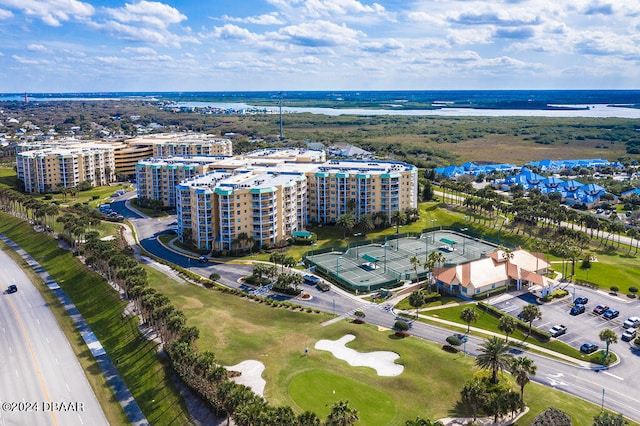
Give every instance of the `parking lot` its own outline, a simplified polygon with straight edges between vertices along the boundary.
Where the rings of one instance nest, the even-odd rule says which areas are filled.
[[[600,341],[599,334],[604,328],[611,328],[618,336],[618,343],[610,348],[619,353],[629,353],[620,349],[631,344],[634,342],[624,342],[620,338],[624,329],[622,325],[625,320],[632,316],[640,316],[640,301],[628,298],[624,295],[614,296],[607,293],[569,284],[566,289],[570,293],[566,297],[542,304],[538,304],[535,295],[528,293],[517,295],[513,294],[498,296],[489,301],[491,305],[515,317],[522,311],[522,307],[530,302],[538,305],[542,314],[542,319],[533,321],[533,326],[545,331],[556,325],[561,324],[567,326],[567,333],[557,338],[577,349],[586,342],[592,342],[604,348],[604,343]],[[593,310],[598,304],[620,311],[619,317],[608,320],[601,315],[594,314]],[[578,297],[587,297],[588,301],[585,312],[574,316],[569,313],[573,304],[573,300]]]

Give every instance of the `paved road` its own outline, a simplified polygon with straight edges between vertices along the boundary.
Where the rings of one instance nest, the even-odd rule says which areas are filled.
[[[0,251],[0,287],[3,291],[12,282],[18,286],[18,292],[9,294],[5,290],[0,297],[0,334],[2,341],[0,345],[0,399],[0,424],[47,425],[99,425],[108,423],[79,363],[60,327],[40,294],[17,264],[4,252]]]
[[[622,359],[621,363],[609,370],[595,370],[578,367],[564,362],[527,352],[526,355],[535,361],[538,371],[533,380],[543,384],[583,398],[598,405],[602,405],[604,389],[604,407],[620,413],[636,421],[640,421],[640,392],[640,383],[634,378],[640,364],[640,351],[620,344],[621,348],[614,348]],[[243,265],[209,263],[205,265],[200,264],[194,267],[184,256],[166,249],[154,239],[161,232],[169,229],[176,218],[150,219],[142,219],[132,217],[136,232],[144,248],[154,254],[184,267],[190,266],[192,270],[206,276],[215,271],[221,274],[221,283],[236,288],[242,288],[236,279],[249,273],[250,267]],[[303,283],[303,291],[312,295],[311,300],[295,299],[296,303],[336,314],[343,317],[351,317],[355,310],[365,311],[367,322],[390,328],[399,317],[393,312],[390,304],[376,304],[365,302],[334,287],[328,292],[324,292]],[[433,325],[410,321],[411,325],[410,333],[415,336],[443,344],[452,332]],[[477,356],[482,339],[471,336],[463,349],[471,356]],[[126,208],[123,203],[121,208],[127,218]],[[596,295],[592,295],[594,300],[598,299]]]

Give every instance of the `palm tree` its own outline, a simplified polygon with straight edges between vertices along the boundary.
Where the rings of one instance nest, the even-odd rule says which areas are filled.
[[[326,426],[350,426],[354,424],[359,421],[358,410],[354,408],[348,407],[348,401],[340,401],[333,404],[331,408],[331,411],[326,420],[325,423]]]
[[[351,214],[355,213],[356,208],[357,206],[357,202],[355,198],[352,198],[348,200],[346,204],[347,212]]]
[[[386,226],[388,219],[388,215],[387,213],[383,211],[379,211],[374,214],[374,223],[378,223],[382,227]]]
[[[498,328],[501,331],[505,333],[505,343],[509,342],[508,341],[508,336],[516,330],[517,324],[515,320],[511,315],[505,315],[500,318]]]
[[[399,226],[405,223],[406,219],[406,215],[402,211],[398,210],[392,212],[392,216],[391,217],[392,223],[394,223],[396,227],[396,234],[400,233],[399,232]]]
[[[438,264],[438,269],[442,263],[446,260],[445,256],[439,251],[434,251],[430,253],[429,252],[428,261],[432,262],[433,267]],[[437,286],[437,277],[433,277],[436,282],[436,288]],[[432,272],[435,270],[433,268]]]
[[[425,301],[422,292],[419,290],[415,290],[410,294],[409,299],[409,303],[411,306],[416,308],[416,318],[418,318],[418,312],[419,308],[423,305]]]
[[[309,411],[305,411],[305,412],[299,415],[297,421],[297,426],[320,426],[320,420],[317,415],[313,412]]]
[[[421,264],[420,260],[415,256],[412,256],[409,260],[410,264],[413,266],[416,276],[416,283],[418,280],[418,266],[422,265]]]
[[[476,364],[483,369],[490,369],[492,373],[491,383],[496,384],[498,383],[498,372],[507,369],[511,363],[513,358],[513,355],[509,353],[509,345],[507,344],[500,338],[494,336],[487,339],[480,347],[481,352],[476,359]]]
[[[523,307],[521,315],[522,315],[522,320],[529,323],[528,335],[530,335],[532,327],[532,322],[536,319],[541,319],[542,315],[540,310],[538,306],[533,304],[528,304]]]
[[[349,233],[350,234],[355,225],[355,220],[351,214],[346,214],[341,216],[340,216],[337,221],[337,225],[343,228],[343,239],[346,238],[347,233]]]
[[[515,377],[516,382],[520,387],[520,398],[524,400],[524,386],[530,382],[530,375],[536,375],[537,368],[533,360],[525,356],[521,357],[514,358],[511,364],[510,369],[511,374]]]
[[[461,391],[462,403],[470,407],[473,414],[473,422],[475,423],[477,417],[477,413],[480,407],[484,405],[488,396],[484,384],[477,378],[466,383]]]
[[[359,220],[358,225],[365,235],[375,229],[374,219],[373,219],[372,215],[368,214],[362,214]]]
[[[472,322],[476,322],[478,318],[479,315],[477,311],[474,306],[468,306],[462,310],[460,314],[460,318],[466,323],[467,323],[468,328],[467,329],[467,333],[471,332],[470,331],[470,323]]]
[[[614,344],[617,343],[618,339],[617,340],[617,335],[613,330],[609,329],[604,329],[600,332],[599,337],[601,341],[605,342],[606,346],[606,349],[605,358],[608,358],[609,354],[609,348],[610,344]]]

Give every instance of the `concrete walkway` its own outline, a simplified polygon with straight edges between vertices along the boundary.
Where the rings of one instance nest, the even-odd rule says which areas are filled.
[[[30,267],[42,278],[45,284],[56,296],[71,319],[90,350],[110,386],[132,425],[139,426],[148,425],[149,423],[130,391],[119,374],[114,364],[104,350],[102,346],[75,305],[58,284],[34,258],[6,236],[0,233],[0,239],[25,260]]]

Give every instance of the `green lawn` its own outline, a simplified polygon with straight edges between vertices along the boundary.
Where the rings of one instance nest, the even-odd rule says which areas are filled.
[[[138,330],[139,322],[137,318],[123,318],[122,314],[125,304],[118,295],[99,275],[88,270],[70,252],[59,249],[55,240],[40,233],[35,233],[30,225],[4,213],[0,213],[0,232],[5,234],[33,256],[61,286],[80,311],[112,359],[119,359],[118,369],[148,419],[154,424],[188,423],[188,415],[182,399],[172,381],[169,367],[157,354],[157,344],[142,338]],[[111,424],[121,424],[123,414],[118,402],[113,400],[113,395],[103,389],[104,383],[92,376],[101,375],[100,369],[91,358],[85,357],[85,370],[95,390]],[[75,351],[87,352],[86,347],[80,343],[81,339],[76,330],[71,330],[72,340],[80,345]],[[59,302],[53,301],[54,306],[59,307]]]
[[[289,384],[288,393],[299,411],[313,411],[321,418],[325,418],[330,412],[330,406],[326,401],[349,401],[349,406],[359,411],[360,424],[369,425],[387,425],[398,415],[394,398],[384,391],[384,387],[377,389],[369,385],[326,370],[311,370],[302,372],[293,378]]]

